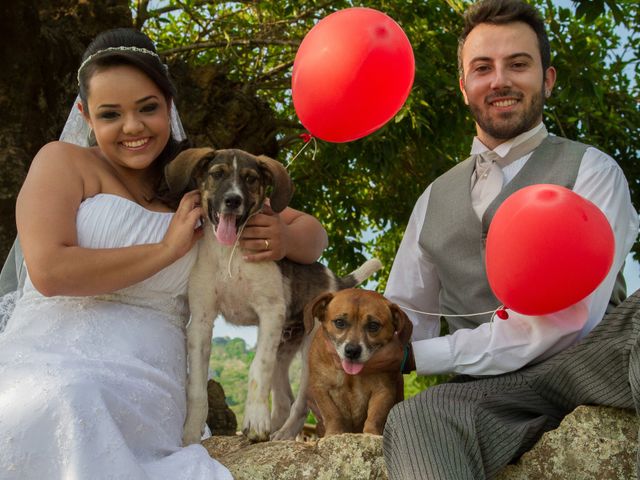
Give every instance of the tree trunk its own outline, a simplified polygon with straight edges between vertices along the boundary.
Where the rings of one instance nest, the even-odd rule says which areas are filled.
[[[6,256],[16,234],[15,223],[15,199],[33,157],[42,145],[58,138],[77,92],[76,72],[84,49],[99,31],[119,26],[132,26],[132,18],[127,0],[92,1],[34,0],[3,0],[0,10],[0,30],[4,33],[0,46],[0,109],[3,113],[3,120],[0,124],[0,240],[0,266]]]
[[[277,125],[275,117],[267,103],[245,88],[243,84],[229,80],[224,71],[216,65],[191,66],[177,61],[170,62],[169,69],[178,91],[177,105],[187,134],[195,146],[207,146],[215,148],[239,148],[257,155],[263,154],[275,158],[279,150],[276,137]]]

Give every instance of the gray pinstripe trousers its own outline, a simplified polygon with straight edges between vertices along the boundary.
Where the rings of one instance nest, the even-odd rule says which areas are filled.
[[[465,376],[458,376],[451,382],[433,387],[395,406],[388,417],[384,433],[383,449],[390,480],[405,479],[479,480],[493,478],[500,469],[532,447],[543,433],[557,427],[564,416],[581,404],[594,404],[640,410],[640,289],[609,314],[578,344],[540,363],[509,374],[479,379]]]

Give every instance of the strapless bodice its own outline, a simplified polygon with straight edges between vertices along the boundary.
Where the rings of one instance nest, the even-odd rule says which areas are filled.
[[[174,213],[151,211],[132,201],[116,195],[102,193],[82,201],[78,210],[76,221],[79,246],[89,248],[115,248],[141,244],[156,243],[163,239]],[[101,300],[112,301],[157,309],[170,314],[182,316],[187,312],[186,294],[189,274],[196,257],[196,248],[174,263],[144,281],[109,294],[90,297],[59,297],[57,301],[71,301],[79,304]],[[27,276],[22,301],[40,302],[44,300]]]

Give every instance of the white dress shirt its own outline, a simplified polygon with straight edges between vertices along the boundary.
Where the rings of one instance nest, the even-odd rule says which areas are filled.
[[[607,276],[593,293],[578,303],[562,311],[540,316],[526,316],[510,310],[508,320],[496,319],[472,329],[461,329],[449,335],[439,337],[439,295],[440,285],[435,266],[418,242],[430,196],[431,185],[419,198],[414,208],[390,273],[385,294],[393,302],[403,307],[414,325],[412,344],[418,374],[425,375],[452,372],[473,375],[495,375],[516,370],[530,363],[545,359],[573,344],[586,335],[603,317],[618,273],[635,240],[638,230],[638,216],[631,203],[628,184],[620,168],[611,157],[593,147],[589,147],[583,157],[573,191],[597,205],[609,220],[615,236],[615,251],[613,264]],[[498,146],[493,151],[504,158],[511,149],[520,144],[543,127],[542,123],[533,129]],[[530,157],[530,153],[504,166],[503,170],[505,185],[513,179]],[[476,137],[473,142],[471,153],[478,154],[488,150]],[[411,310],[435,314],[417,313]]]

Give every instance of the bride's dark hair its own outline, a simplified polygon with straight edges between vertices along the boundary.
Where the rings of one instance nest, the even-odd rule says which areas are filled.
[[[155,46],[149,37],[137,30],[129,28],[119,28],[102,32],[92,41],[83,54],[82,63],[78,75],[81,100],[85,103],[89,93],[89,81],[95,73],[107,67],[119,65],[130,65],[136,67],[148,76],[160,89],[168,100],[176,98],[176,90],[168,75],[168,71],[158,55]]]

